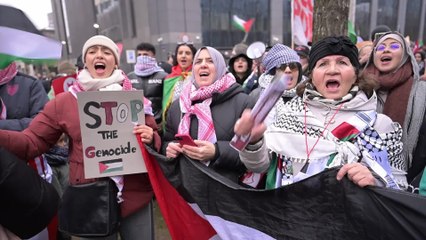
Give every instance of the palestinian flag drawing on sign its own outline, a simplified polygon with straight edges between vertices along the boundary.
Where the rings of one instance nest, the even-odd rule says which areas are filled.
[[[99,164],[99,173],[103,174],[118,171],[122,171],[123,169],[123,161],[120,157],[120,159],[115,159],[111,160],[101,161],[97,164]]]

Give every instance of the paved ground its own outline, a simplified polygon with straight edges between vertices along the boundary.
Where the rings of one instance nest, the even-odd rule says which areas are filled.
[[[156,201],[154,201],[154,217],[155,235],[155,239],[158,240],[171,240],[168,230],[160,211]]]

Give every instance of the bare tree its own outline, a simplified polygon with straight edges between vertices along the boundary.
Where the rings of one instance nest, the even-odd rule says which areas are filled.
[[[350,0],[314,0],[313,21],[313,37],[312,41],[313,43],[322,38],[328,36],[332,36],[347,35],[348,29],[348,20],[349,12]]]

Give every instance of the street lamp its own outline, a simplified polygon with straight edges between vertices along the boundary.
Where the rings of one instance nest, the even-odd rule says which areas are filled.
[[[99,24],[95,23],[94,22],[93,26],[95,29],[97,35],[99,35],[99,26],[100,28]]]
[[[63,46],[63,50],[64,48],[66,55],[66,57],[69,61],[69,56],[70,52],[69,51],[69,47],[67,46],[67,42],[64,40],[62,40],[61,43]]]

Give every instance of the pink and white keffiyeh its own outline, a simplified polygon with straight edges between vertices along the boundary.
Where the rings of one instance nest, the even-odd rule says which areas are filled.
[[[211,112],[210,105],[212,101],[212,95],[215,93],[221,93],[227,89],[236,82],[231,73],[226,74],[220,79],[208,86],[197,89],[193,80],[187,82],[180,97],[179,102],[181,111],[184,115],[180,123],[178,130],[178,134],[189,134],[191,115],[195,115],[198,120],[198,135],[197,139],[204,140],[214,143],[217,141],[213,122]]]

